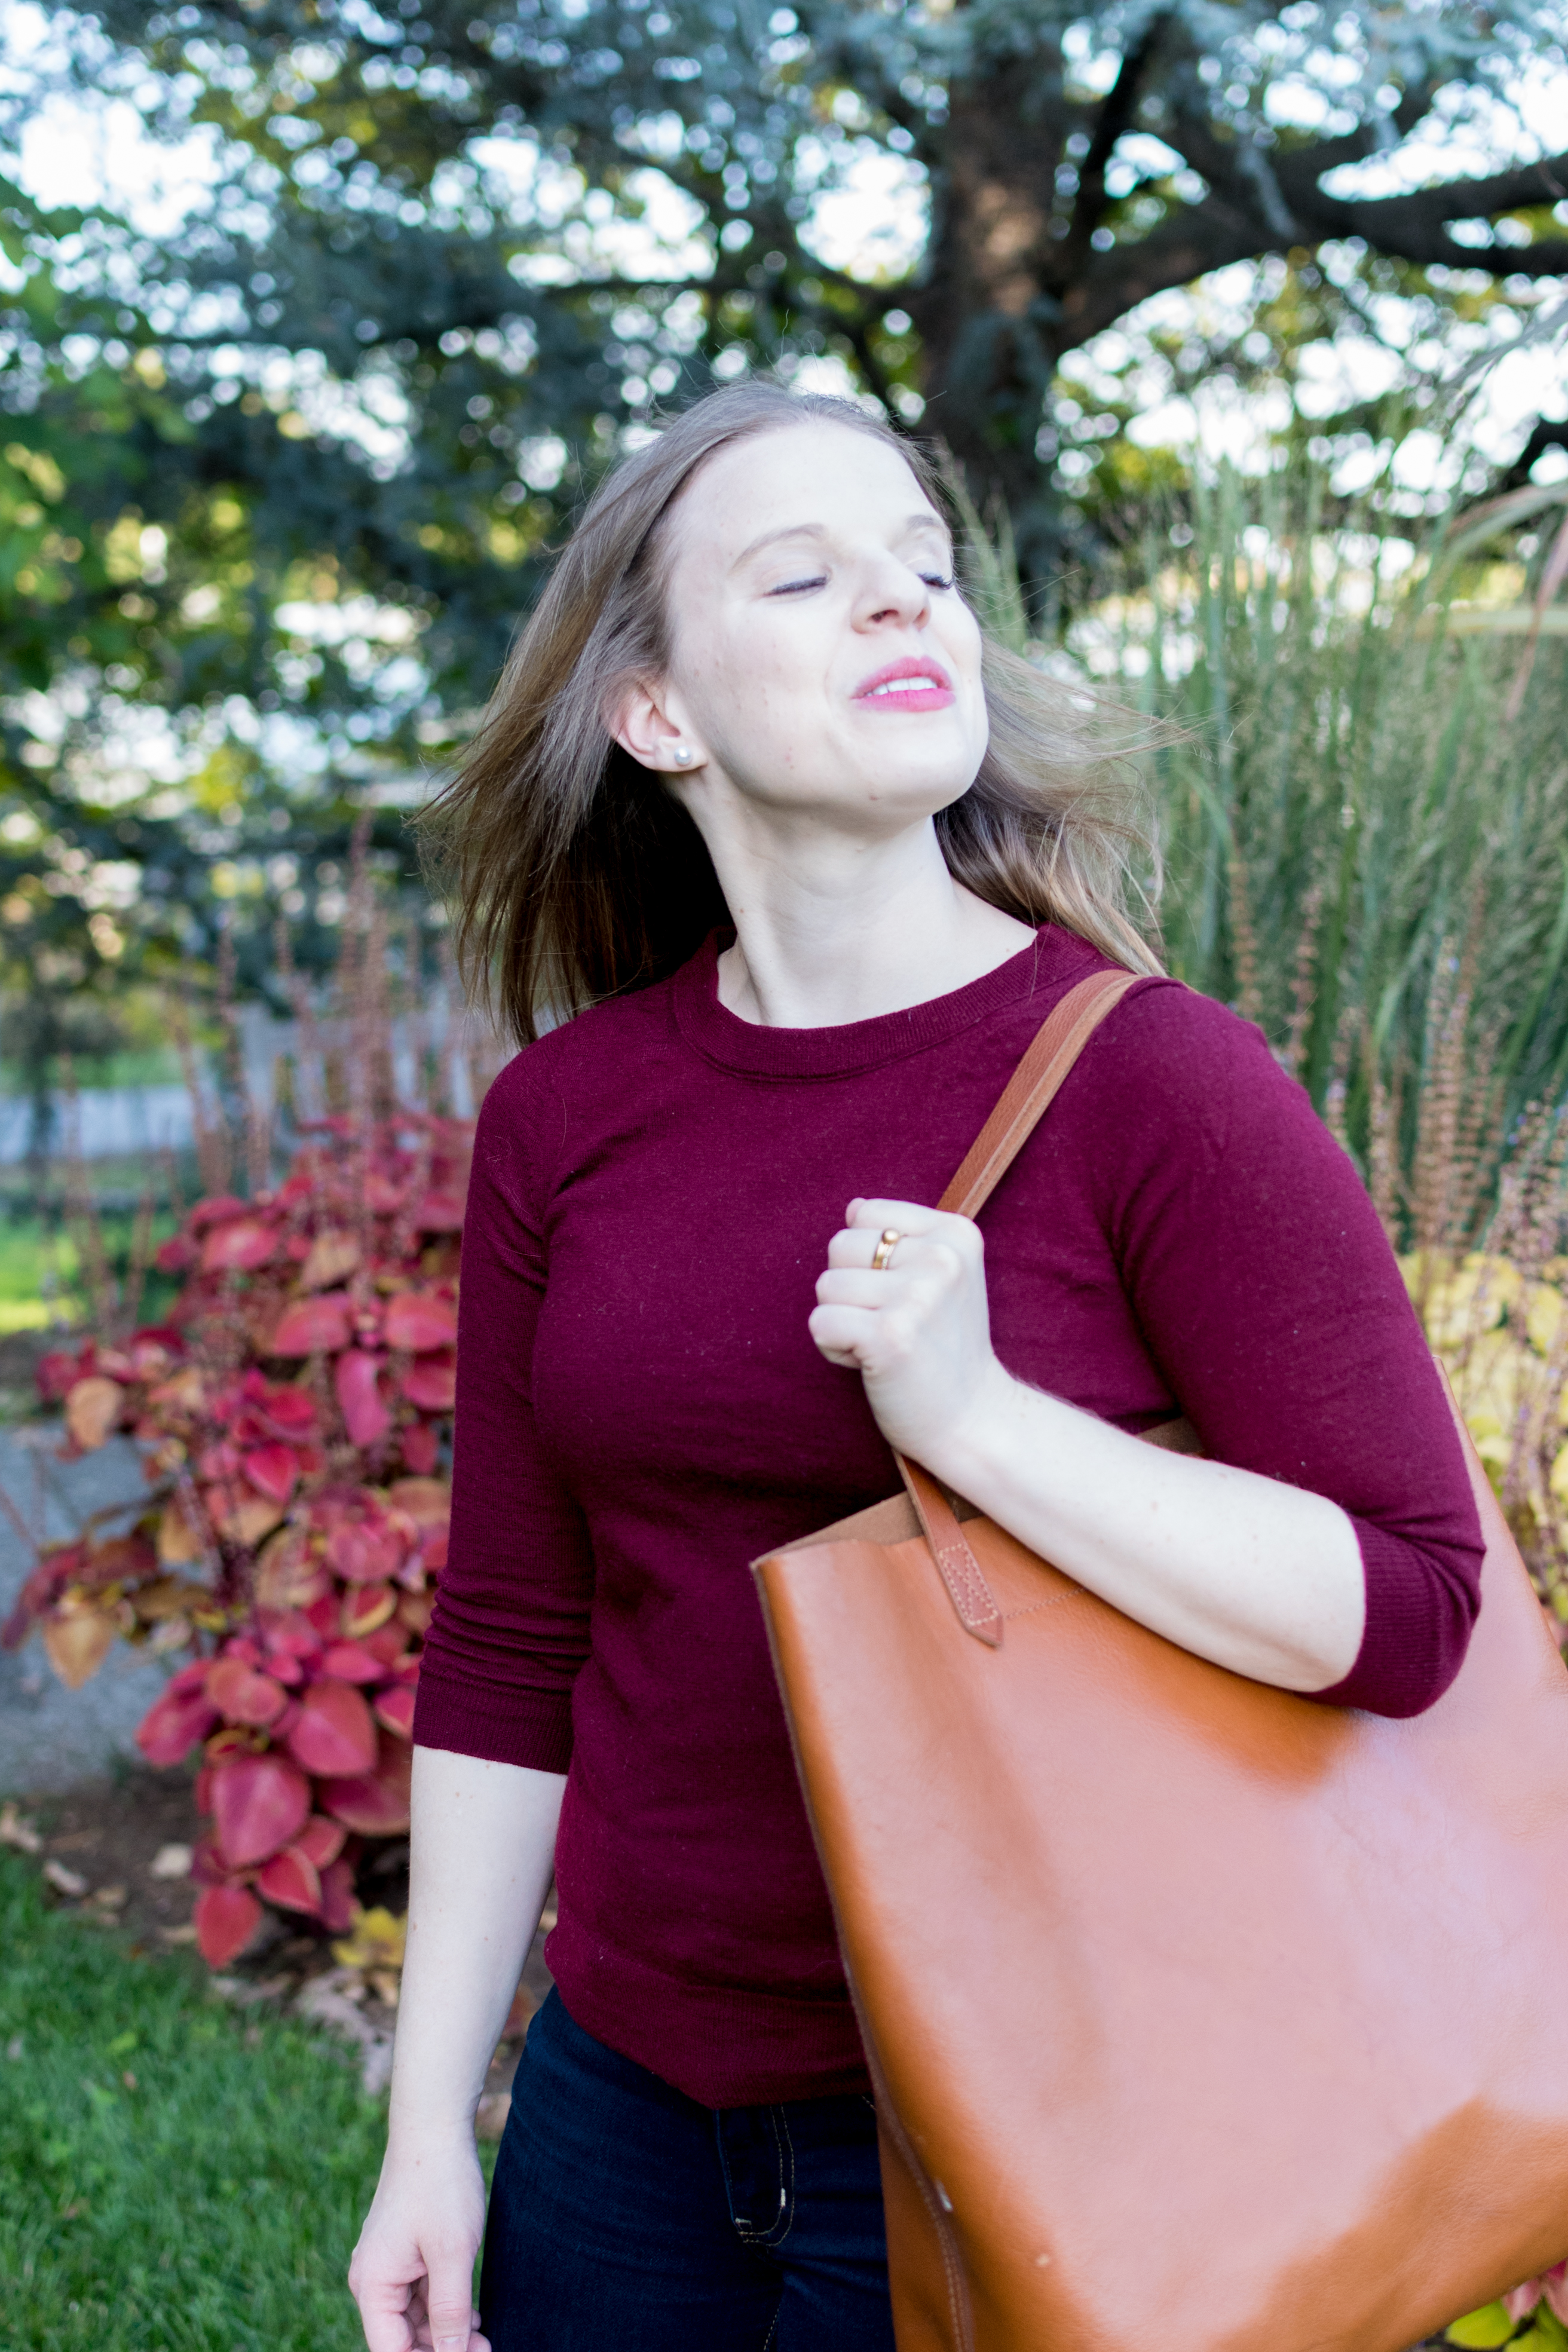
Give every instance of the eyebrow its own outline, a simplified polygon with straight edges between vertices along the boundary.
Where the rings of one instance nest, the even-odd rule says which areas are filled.
[[[825,541],[830,535],[826,527],[819,523],[805,523],[784,527],[763,534],[744,549],[731,568],[738,569],[765,549],[782,541],[805,539]],[[952,537],[940,517],[928,509],[906,519],[904,529],[906,535],[918,530],[932,530],[946,539]]]

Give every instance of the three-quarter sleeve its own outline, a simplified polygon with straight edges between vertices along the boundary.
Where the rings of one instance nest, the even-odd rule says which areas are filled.
[[[1094,1185],[1125,1288],[1151,1351],[1213,1457],[1309,1489],[1339,1503],[1353,1522],[1363,1564],[1367,1608],[1362,1647],[1350,1675],[1318,1697],[1391,1716],[1412,1716],[1434,1703],[1458,1673],[1478,1611],[1483,1544],[1467,1466],[1442,1383],[1379,1221],[1352,1163],[1252,1026],[1190,991],[1155,984],[1135,993],[1099,1035],[1082,1070]]]
[[[422,1660],[414,1727],[417,1744],[563,1773],[572,1755],[571,1691],[587,1651],[594,1562],[582,1516],[549,1460],[536,1428],[531,1389],[534,1338],[545,1281],[545,1253],[531,1168],[541,1123],[519,1056],[492,1086],[479,1119],[462,1244],[451,1535]]]

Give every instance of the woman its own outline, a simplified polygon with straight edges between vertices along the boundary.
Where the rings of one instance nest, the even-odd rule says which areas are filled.
[[[607,480],[563,556],[447,808],[464,951],[529,1046],[492,1087],[479,1125],[465,1239],[453,1536],[418,1694],[410,1925],[385,2168],[350,2273],[372,2352],[434,2343],[447,2352],[886,2352],[891,2339],[869,2090],[747,1569],[752,1557],[892,1492],[896,1446],[1119,1608],[1222,1666],[1323,1700],[1403,1715],[1430,1705],[1457,1671],[1476,1611],[1481,1539],[1447,1408],[1381,1231],[1349,1164],[1251,1027],[1162,976],[1122,908],[1126,836],[1061,691],[984,641],[960,591],[936,486],[909,447],[849,405],[754,385],[698,404]],[[1107,961],[1149,975],[1093,1040],[977,1228],[931,1208],[1054,1002]],[[479,2314],[469,2297],[485,2207],[470,2120],[553,1871],[552,1993],[529,2036],[490,2202]],[[1136,1442],[1184,1410],[1215,1459],[1187,1459]]]

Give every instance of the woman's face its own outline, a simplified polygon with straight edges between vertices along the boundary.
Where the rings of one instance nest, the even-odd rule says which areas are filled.
[[[742,799],[881,833],[925,817],[958,799],[974,780],[988,743],[978,625],[954,586],[951,535],[900,454],[876,438],[830,423],[807,420],[729,446],[702,467],[672,510],[667,575],[671,655],[668,677],[628,710],[621,736],[637,756],[665,772],[696,815],[725,778]],[[672,755],[679,742],[692,755],[685,772]]]

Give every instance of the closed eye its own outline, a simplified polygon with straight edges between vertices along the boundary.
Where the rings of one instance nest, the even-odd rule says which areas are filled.
[[[826,585],[826,574],[818,574],[782,583],[765,592],[767,595],[776,597],[808,592]],[[919,574],[930,587],[941,592],[952,591],[956,585],[955,575],[928,572]]]

